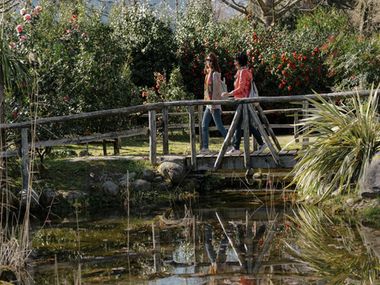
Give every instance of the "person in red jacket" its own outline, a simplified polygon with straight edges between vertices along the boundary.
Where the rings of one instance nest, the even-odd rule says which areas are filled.
[[[251,70],[247,66],[248,62],[248,58],[247,53],[243,52],[236,55],[234,60],[234,64],[237,70],[235,77],[234,88],[231,92],[226,92],[222,94],[222,97],[230,96],[236,99],[241,99],[249,97],[250,90],[253,77]],[[242,132],[241,128],[243,117],[241,113],[233,138],[233,149],[227,152],[227,154],[240,154],[240,145]],[[253,135],[259,145],[258,151],[261,152],[266,148],[266,144],[263,141],[260,133],[253,125],[249,119],[249,125],[250,131]]]

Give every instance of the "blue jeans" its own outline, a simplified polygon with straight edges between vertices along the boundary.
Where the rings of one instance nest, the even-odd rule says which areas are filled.
[[[242,132],[242,128],[241,130],[243,118],[243,114],[241,114],[233,137],[233,147],[238,150],[240,147]],[[263,141],[260,133],[253,125],[251,116],[249,114],[249,128],[250,132],[254,137],[259,145],[261,145],[264,143]]]
[[[224,126],[222,121],[221,114],[221,109],[214,109],[212,110],[206,107],[206,108],[203,115],[202,126],[202,138],[203,136],[202,144],[202,148],[208,149],[209,141],[209,127],[211,120],[212,119],[213,119],[221,135],[225,138],[227,134],[227,131]]]

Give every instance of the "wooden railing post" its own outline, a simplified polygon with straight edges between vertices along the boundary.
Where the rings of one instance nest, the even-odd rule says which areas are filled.
[[[22,166],[22,184],[23,190],[28,191],[29,191],[30,180],[28,179],[30,178],[29,171],[29,152],[28,133],[28,129],[26,128],[22,128],[21,131],[21,146]]]
[[[203,138],[202,129],[203,113],[203,105],[199,105],[198,108],[198,124],[199,140],[199,144],[201,148],[202,146]]]
[[[249,142],[250,138],[249,121],[249,117],[248,108],[247,104],[244,104],[243,107],[243,121],[244,141],[244,167],[247,169],[251,168],[250,167],[250,151]]]
[[[305,148],[309,143],[309,139],[306,134],[308,131],[308,129],[304,127],[303,126],[302,143],[302,148]],[[307,118],[308,114],[308,110],[309,104],[307,100],[305,100],[302,105],[303,107],[303,119]]]
[[[156,111],[154,110],[150,110],[149,113],[149,142],[150,148],[149,157],[150,161],[154,166],[157,162],[157,143],[156,124]]]
[[[163,132],[163,154],[165,155],[169,154],[169,140],[168,135],[169,137],[168,129],[169,131],[168,120],[168,107],[164,107],[162,111]]]
[[[196,160],[196,140],[195,125],[195,121],[194,106],[190,106],[188,107],[189,117],[189,122],[190,134],[191,154],[191,165],[194,171],[197,167]]]
[[[299,141],[299,125],[298,127],[299,121],[299,115],[298,111],[295,111],[294,114],[294,138],[296,143],[300,142]]]

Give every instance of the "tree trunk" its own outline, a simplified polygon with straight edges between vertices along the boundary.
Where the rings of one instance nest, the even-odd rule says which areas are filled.
[[[264,0],[265,5],[265,9],[263,9],[263,14],[265,25],[267,28],[273,25],[274,23],[275,18],[274,11],[274,0]]]

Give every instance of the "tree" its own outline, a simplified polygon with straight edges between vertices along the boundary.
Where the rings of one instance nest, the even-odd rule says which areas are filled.
[[[303,0],[248,0],[247,4],[243,4],[239,3],[235,0],[222,0],[225,4],[250,18],[252,21],[260,23],[267,27],[272,25],[287,12]]]

